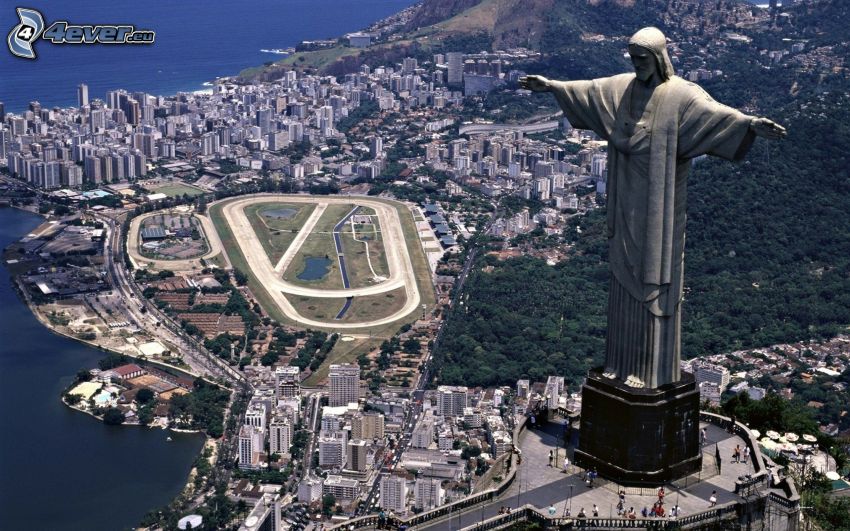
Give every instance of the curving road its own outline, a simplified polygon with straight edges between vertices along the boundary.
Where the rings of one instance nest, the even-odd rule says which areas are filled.
[[[420,296],[412,262],[404,236],[397,208],[384,202],[363,197],[288,195],[260,195],[223,202],[222,213],[242,253],[256,277],[286,316],[307,326],[341,329],[354,329],[389,324],[406,316],[417,309],[420,303]],[[389,272],[387,280],[375,285],[346,289],[324,289],[307,287],[291,283],[281,278],[280,274],[291,262],[329,204],[352,204],[374,208],[381,225]],[[343,323],[310,319],[299,314],[283,294],[320,298],[343,298],[381,294],[401,287],[405,287],[406,303],[400,310],[388,316],[370,321],[354,323]],[[273,265],[244,211],[249,204],[280,202],[319,204],[278,263]]]

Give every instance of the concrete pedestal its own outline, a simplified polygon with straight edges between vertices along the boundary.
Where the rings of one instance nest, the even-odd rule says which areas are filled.
[[[601,476],[623,485],[638,486],[657,486],[699,470],[701,466],[701,451],[699,445],[699,394],[694,377],[683,372],[683,380],[655,389],[632,388],[619,381],[603,377],[599,369],[590,371],[583,389],[579,441],[575,454],[575,464],[586,469],[595,469]]]

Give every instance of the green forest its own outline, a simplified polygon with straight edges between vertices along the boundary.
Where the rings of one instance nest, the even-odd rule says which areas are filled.
[[[708,158],[695,162],[689,181],[685,287],[683,311],[683,355],[687,357],[834,335],[850,324],[850,124],[850,103],[844,93],[812,92],[768,113],[771,117],[789,128],[788,139],[771,145],[759,139],[743,163],[737,164]],[[442,364],[441,383],[473,385],[513,384],[518,378],[540,379],[550,374],[564,375],[572,384],[580,382],[589,367],[600,364],[604,355],[608,274],[604,208],[577,219],[565,234],[577,238],[574,255],[553,267],[528,256],[501,262],[491,256],[482,256],[467,281],[463,304],[452,310],[437,361]],[[744,98],[731,88],[727,88],[725,101]]]

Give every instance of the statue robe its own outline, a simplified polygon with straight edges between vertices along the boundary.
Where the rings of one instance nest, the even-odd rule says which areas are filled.
[[[636,122],[630,104],[635,75],[631,73],[587,81],[552,82],[552,90],[566,117],[574,127],[591,130],[608,142],[607,216],[611,278],[609,298],[605,374],[626,381],[629,385],[655,388],[679,380],[681,307],[686,215],[686,190],[690,159],[705,154],[736,160],[743,158],[755,138],[749,127],[751,117],[715,101],[696,85],[675,76],[656,87]]]

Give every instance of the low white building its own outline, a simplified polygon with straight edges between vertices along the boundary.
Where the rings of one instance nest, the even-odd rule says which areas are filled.
[[[359,483],[356,479],[351,479],[336,475],[329,475],[324,481],[322,485],[322,496],[330,494],[339,500],[354,500],[359,494]]]
[[[321,499],[322,493],[322,481],[316,478],[308,477],[299,483],[298,490],[298,499],[300,502],[311,503],[315,502]]]

